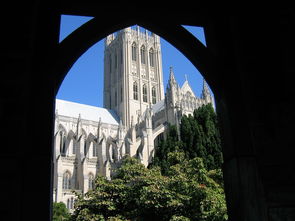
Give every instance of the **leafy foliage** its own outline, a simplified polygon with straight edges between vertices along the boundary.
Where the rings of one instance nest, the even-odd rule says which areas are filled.
[[[70,215],[68,211],[68,209],[67,209],[65,204],[61,202],[56,203],[55,201],[53,204],[53,215],[52,220],[55,221],[65,221],[69,220]]]
[[[161,166],[163,174],[165,174],[169,164],[167,161],[167,154],[172,151],[179,149],[182,149],[188,159],[192,159],[196,157],[202,158],[205,166],[206,170],[220,169],[223,161],[222,156],[221,146],[220,135],[218,128],[217,116],[211,104],[207,104],[202,106],[194,111],[194,115],[184,116],[181,118],[180,131],[181,142],[177,140],[177,134],[175,126],[170,126],[168,135],[166,140],[162,142],[156,150],[155,156],[153,161],[153,165]]]
[[[221,168],[222,160],[221,148],[216,115],[211,105],[205,105],[194,112],[194,116],[182,117],[180,129],[181,141],[178,141],[177,131],[175,126],[170,126],[169,133],[166,140],[157,148],[153,162],[147,169],[136,159],[126,156],[121,165],[117,170],[114,177],[110,180],[100,176],[96,178],[95,188],[87,193],[83,196],[78,194],[78,198],[75,204],[75,210],[70,220],[81,221],[90,221],[94,220],[103,221],[125,221],[129,220],[142,221],[158,220],[165,221],[188,221],[192,220],[205,221],[222,221],[227,220],[227,216]]]
[[[213,179],[208,176],[201,158],[195,158],[191,160],[186,160],[184,152],[179,151],[169,152],[168,160],[171,164],[167,176],[163,176],[159,167],[154,167],[150,169],[146,168],[134,158],[126,157],[123,161],[122,166],[118,169],[117,174],[112,180],[108,180],[103,177],[96,178],[96,188],[83,196],[79,195],[75,205],[75,211],[71,220],[83,221],[98,220],[136,220],[140,221],[155,220],[171,221],[182,220],[226,220],[226,210],[223,190],[219,184]]]

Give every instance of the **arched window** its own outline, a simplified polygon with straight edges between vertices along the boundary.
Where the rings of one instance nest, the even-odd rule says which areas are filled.
[[[145,83],[143,86],[143,92],[142,90],[143,94],[143,102],[147,102],[147,87]]]
[[[67,208],[70,209],[70,199],[67,199]]]
[[[136,61],[136,46],[135,41],[132,45],[132,52],[131,50],[132,57],[132,61]]]
[[[94,176],[91,172],[88,177],[88,189],[91,190],[94,188]]]
[[[75,142],[73,138],[71,137],[69,141],[68,146],[66,151],[66,155],[69,156],[76,154],[75,153]]]
[[[70,202],[70,209],[73,209],[74,207],[74,199],[75,198],[71,197]]]
[[[84,156],[86,156],[87,150],[87,145],[86,138],[84,138]]]
[[[97,151],[96,146],[92,141],[92,145],[93,157],[97,157]]]
[[[133,98],[134,100],[138,100],[138,83],[135,81],[133,84]]]
[[[145,61],[145,48],[146,47],[142,46],[140,51],[141,57],[141,63],[143,64],[147,63]]]
[[[156,102],[156,88],[154,87],[152,87],[152,103],[155,104]]]
[[[76,150],[77,146],[75,140],[72,139],[71,143],[72,141],[72,154],[75,155],[76,154]]]
[[[63,184],[62,186],[64,190],[70,189],[71,185],[70,187],[71,184],[70,179],[71,181],[71,176],[69,172],[67,170],[63,175]]]
[[[61,155],[65,155],[65,138],[63,130],[62,132],[61,130],[59,134],[60,138],[60,151]]]
[[[154,52],[152,48],[149,50],[149,56],[150,66],[153,67],[154,67]]]

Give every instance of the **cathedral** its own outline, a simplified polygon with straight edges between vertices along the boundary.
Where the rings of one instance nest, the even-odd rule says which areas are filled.
[[[56,109],[54,139],[54,183],[53,198],[54,202],[64,202],[69,210],[72,211],[75,198],[74,190],[83,194],[94,187],[94,180],[97,175],[102,175],[110,179],[113,171],[125,154],[138,158],[146,167],[151,162],[159,139],[164,137],[168,124],[176,125],[177,129],[182,115],[193,114],[194,110],[203,105],[214,102],[209,90],[207,83],[203,80],[203,89],[200,97],[196,96],[191,88],[187,79],[181,87],[176,82],[172,68],[170,68],[170,74],[165,94],[164,91],[160,37],[147,31],[141,31],[138,26],[134,29],[129,27],[114,34],[107,36],[105,40],[104,61],[104,85],[103,98],[104,104],[103,108],[56,99]]]

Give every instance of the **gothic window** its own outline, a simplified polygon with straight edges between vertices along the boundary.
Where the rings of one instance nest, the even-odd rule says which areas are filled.
[[[143,64],[147,63],[145,61],[145,48],[146,47],[142,46],[140,51],[141,57],[141,63]]]
[[[147,87],[145,83],[143,86],[143,92],[142,90],[143,94],[143,102],[147,102]]]
[[[87,150],[87,143],[85,138],[84,140],[84,156],[86,156]]]
[[[61,130],[59,134],[60,138],[60,151],[61,155],[65,155],[65,137],[63,132]]]
[[[155,104],[156,102],[156,88],[154,87],[152,87],[152,103]]]
[[[154,52],[152,48],[149,50],[149,56],[150,66],[153,67],[154,67]]]
[[[97,152],[96,145],[94,145],[93,141],[92,143],[92,151],[93,157],[97,157]]]
[[[70,155],[74,155],[75,153],[75,143],[73,138],[71,138],[69,142],[66,155],[69,156]]]
[[[74,198],[72,196],[70,200],[70,206],[69,204],[70,208],[68,209],[73,209],[74,207]]]
[[[67,208],[70,209],[70,199],[67,199]]]
[[[94,188],[94,177],[92,173],[90,173],[88,177],[88,189],[91,190]]]
[[[70,179],[71,181],[71,176],[69,172],[67,170],[63,175],[63,184],[62,186],[64,190],[70,189],[71,182]]]
[[[131,51],[132,57],[132,61],[136,61],[136,45],[134,42],[132,45],[132,53]]]
[[[133,98],[134,100],[138,100],[138,83],[135,81],[133,84]]]

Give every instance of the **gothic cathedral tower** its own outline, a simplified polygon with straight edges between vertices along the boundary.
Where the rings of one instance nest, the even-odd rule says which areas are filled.
[[[104,108],[115,110],[120,117],[124,126],[130,128],[132,118],[136,123],[136,119],[144,113],[150,104],[154,104],[163,99],[164,99],[164,93],[160,37],[146,30],[143,33],[137,25],[136,29],[126,28],[118,32],[119,33],[108,35],[105,41],[104,62]]]

